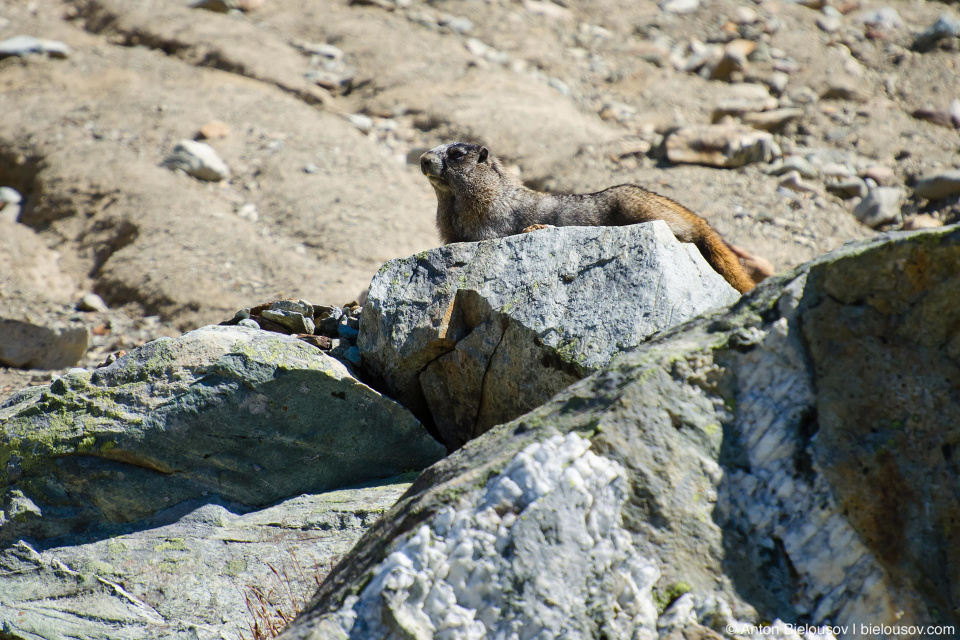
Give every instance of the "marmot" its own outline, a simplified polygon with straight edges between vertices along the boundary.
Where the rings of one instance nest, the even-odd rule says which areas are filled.
[[[421,170],[435,189],[438,200],[437,222],[443,243],[483,240],[517,234],[540,225],[567,226],[618,226],[663,219],[679,240],[694,243],[710,265],[741,293],[753,289],[754,283],[723,239],[704,219],[673,200],[634,185],[619,185],[591,194],[555,195],[538,192],[525,187],[519,180],[505,171],[500,161],[483,146],[458,142],[435,147],[420,157]]]

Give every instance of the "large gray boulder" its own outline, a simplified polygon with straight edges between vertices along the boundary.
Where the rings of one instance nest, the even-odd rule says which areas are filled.
[[[0,514],[0,542],[7,543],[21,537],[47,538],[72,532],[93,534],[111,524],[136,522],[187,500],[223,499],[253,508],[308,492],[319,492],[423,468],[443,456],[443,447],[433,440],[407,410],[351,377],[343,364],[295,338],[241,327],[206,327],[173,339],[154,340],[96,371],[76,370],[45,387],[29,388],[0,405],[0,482],[4,488]]]
[[[432,424],[451,450],[492,427],[537,407],[563,388],[608,363],[612,357],[635,346],[657,332],[738,300],[739,295],[709,266],[693,245],[677,241],[663,221],[624,227],[566,227],[475,243],[453,244],[384,265],[371,284],[362,317],[359,342],[364,377],[412,410],[425,424]]]
[[[21,540],[0,552],[0,629],[14,637],[35,639],[140,640],[159,638],[185,640],[220,640],[224,638],[255,637],[251,630],[255,624],[262,630],[282,626],[309,598],[328,569],[348,551],[364,531],[408,488],[410,483],[396,480],[377,485],[295,497],[268,508],[248,513],[237,505],[212,503],[186,503],[161,514],[162,525],[132,530],[82,544],[60,545],[45,550]]]
[[[960,539],[955,446],[960,440],[960,358],[957,329],[960,324],[960,228],[888,236],[875,242],[851,246],[763,284],[733,307],[662,333],[524,416],[495,428],[422,473],[412,489],[325,580],[307,611],[281,637],[285,640],[503,637],[716,638],[770,637],[749,632],[749,624],[773,620],[787,638],[950,637],[956,632],[960,576],[954,558]],[[801,623],[833,627],[798,634],[787,625]]]

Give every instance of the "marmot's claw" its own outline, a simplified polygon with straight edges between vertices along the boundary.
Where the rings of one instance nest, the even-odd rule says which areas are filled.
[[[555,228],[554,225],[542,224],[533,224],[523,229],[522,233],[527,233],[538,230]]]

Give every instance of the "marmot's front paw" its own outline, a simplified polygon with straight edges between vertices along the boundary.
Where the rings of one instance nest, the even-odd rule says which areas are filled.
[[[540,224],[535,224],[527,227],[523,229],[522,233],[527,233],[538,230],[555,228],[554,225]]]

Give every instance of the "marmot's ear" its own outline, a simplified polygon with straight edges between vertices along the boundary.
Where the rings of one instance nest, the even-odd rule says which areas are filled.
[[[478,154],[478,163],[485,162],[488,156],[489,152],[486,147],[481,147],[481,148]]]

